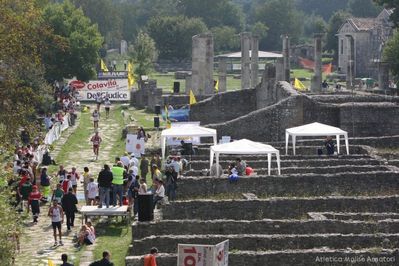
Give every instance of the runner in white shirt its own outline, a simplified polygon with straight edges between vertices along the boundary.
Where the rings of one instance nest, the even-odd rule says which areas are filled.
[[[90,178],[90,181],[87,186],[88,204],[94,206],[92,205],[96,205],[96,198],[98,195],[98,185],[95,181],[94,183],[94,178]]]
[[[63,219],[64,215],[62,207],[58,205],[58,203],[56,199],[54,200],[53,201],[53,205],[49,208],[48,215],[50,217],[51,217],[53,231],[54,241],[55,241],[54,246],[58,245],[57,244],[57,230],[58,228],[59,238],[59,244],[63,246],[62,239],[61,224],[63,223]]]
[[[77,189],[78,180],[80,179],[80,176],[78,172],[77,172],[75,167],[72,167],[72,171],[68,174],[71,176],[70,182],[71,180],[73,190],[75,195],[76,195]]]

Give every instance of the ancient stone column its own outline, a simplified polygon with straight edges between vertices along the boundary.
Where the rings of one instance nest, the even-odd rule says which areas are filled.
[[[128,46],[128,44],[126,40],[121,40],[120,45],[120,54],[123,55],[127,54]]]
[[[381,62],[379,63],[378,80],[378,84],[380,89],[383,90],[388,90],[389,88],[389,64],[385,62]]]
[[[323,34],[318,33],[314,35],[314,63],[315,61],[314,68],[314,76],[312,77],[311,84],[311,91],[314,92],[319,92],[321,91],[322,77],[322,40]]]
[[[191,86],[192,84],[192,89],[195,95],[208,95],[213,94],[214,90],[213,81],[214,50],[213,42],[213,38],[212,34],[208,33],[196,35],[192,37],[192,79]]]
[[[259,60],[258,51],[259,53],[259,40],[257,36],[252,36],[251,53],[251,88],[254,88],[259,83],[258,80]]]
[[[282,37],[283,39],[283,51],[284,65],[284,80],[290,83],[290,40],[288,35],[286,35]]]
[[[226,80],[227,72],[227,65],[226,58],[220,58],[219,61],[219,66],[218,73],[219,71],[218,84],[219,92],[225,92],[227,89],[227,84]]]
[[[285,81],[285,77],[284,64],[284,59],[282,56],[281,58],[277,58],[276,63],[276,81]]]
[[[355,72],[354,53],[354,40],[352,36],[350,35],[346,35],[348,42],[348,59],[346,77],[346,89],[351,90],[349,89],[353,89],[354,83]]]
[[[251,81],[250,74],[250,54],[249,52],[251,44],[251,34],[248,32],[244,32],[240,34],[241,40],[241,87],[242,89],[246,89],[250,88],[250,79]]]

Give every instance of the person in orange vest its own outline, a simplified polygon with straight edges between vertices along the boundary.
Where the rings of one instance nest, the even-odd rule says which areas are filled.
[[[158,249],[156,247],[152,247],[150,251],[150,254],[145,255],[144,258],[144,266],[157,266],[156,260],[156,256],[158,253]]]

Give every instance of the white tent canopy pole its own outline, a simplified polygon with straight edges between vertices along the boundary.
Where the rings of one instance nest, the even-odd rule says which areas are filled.
[[[227,143],[211,146],[210,151],[210,168],[213,164],[213,159],[216,158],[216,173],[219,177],[219,158],[220,154],[243,155],[267,155],[268,161],[268,174],[271,175],[271,162],[272,154],[276,155],[278,170],[278,174],[281,175],[280,160],[280,155],[279,151],[272,146],[257,142],[250,141],[250,140],[243,139],[233,142]]]
[[[214,129],[207,128],[196,125],[189,124],[182,126],[169,128],[162,131],[161,136],[162,159],[165,159],[166,149],[166,139],[169,137],[180,137],[184,138],[189,137],[212,137],[215,146],[217,143],[217,131]]]
[[[293,154],[296,155],[296,137],[299,136],[328,136],[335,135],[337,144],[337,152],[340,153],[340,136],[344,136],[346,149],[347,154],[349,155],[349,148],[348,133],[345,131],[339,128],[319,123],[313,123],[297,127],[286,129],[286,154],[288,154],[289,137],[291,136],[292,140]]]

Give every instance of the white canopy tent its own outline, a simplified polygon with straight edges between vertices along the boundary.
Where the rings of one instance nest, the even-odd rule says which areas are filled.
[[[184,125],[177,127],[172,127],[168,129],[163,130],[161,134],[162,159],[166,158],[165,157],[166,145],[166,139],[169,137],[212,137],[215,145],[217,144],[217,132],[215,129],[211,129],[203,127],[197,125],[187,124],[188,125]]]
[[[340,153],[340,136],[343,135],[345,139],[345,142],[347,154],[349,154],[348,133],[340,128],[331,126],[316,122],[304,125],[287,129],[286,130],[286,155],[288,152],[288,146],[290,134],[292,137],[293,149],[293,153],[295,156],[296,138],[298,136],[336,136],[337,148],[338,153]]]
[[[216,159],[216,165],[219,165],[219,158],[220,154],[231,154],[240,155],[244,154],[248,155],[259,154],[267,154],[268,158],[268,174],[270,175],[271,164],[271,160],[272,154],[275,154],[276,156],[278,168],[278,174],[281,175],[280,166],[280,156],[279,151],[270,145],[262,144],[264,143],[254,142],[246,139],[242,139],[237,141],[211,146],[210,151],[210,165],[212,168],[214,156]],[[217,167],[217,176],[219,176],[219,167]]]

